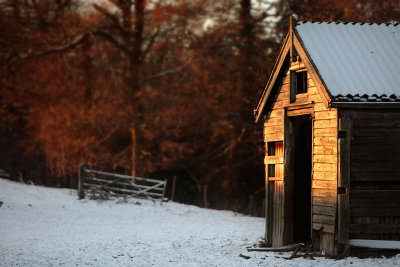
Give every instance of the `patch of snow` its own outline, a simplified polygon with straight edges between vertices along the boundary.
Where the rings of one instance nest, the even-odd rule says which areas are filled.
[[[369,259],[346,258],[338,261],[321,258],[314,260],[300,258],[285,260],[291,253],[255,252],[247,252],[246,248],[258,242],[264,233],[265,227],[264,219],[245,216],[228,211],[220,211],[169,202],[162,205],[146,200],[130,199],[126,202],[114,200],[100,202],[86,199],[78,201],[75,190],[48,188],[23,184],[0,179],[0,199],[3,203],[0,207],[0,266],[137,266],[311,266],[375,266],[400,266],[400,254],[391,258]],[[239,256],[240,254],[251,257],[247,259]]]

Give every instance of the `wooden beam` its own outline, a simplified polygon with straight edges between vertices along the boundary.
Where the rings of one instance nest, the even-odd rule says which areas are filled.
[[[284,157],[282,156],[265,156],[264,163],[267,164],[282,164],[284,160]]]
[[[352,234],[396,234],[400,233],[400,224],[351,224],[349,227],[349,232]]]
[[[339,131],[346,133],[342,138],[339,138],[338,152],[339,156],[339,166],[338,185],[344,192],[338,195],[338,244],[344,244],[347,249],[349,246],[349,232],[350,210],[349,202],[350,182],[350,146],[352,135],[352,119],[347,117],[339,118]]]
[[[289,52],[289,34],[288,34],[285,39],[282,46],[277,60],[273,68],[272,73],[263,92],[256,109],[255,110],[255,122],[258,122],[268,98],[271,93],[271,92],[285,60]]]
[[[286,111],[286,115],[289,117],[293,116],[306,115],[313,114],[313,107],[307,107],[309,108],[304,108],[288,110]]]

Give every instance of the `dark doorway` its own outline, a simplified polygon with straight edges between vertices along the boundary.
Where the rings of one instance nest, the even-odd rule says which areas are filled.
[[[290,117],[292,123],[294,134],[293,140],[294,144],[293,148],[294,152],[293,158],[294,162],[294,174],[293,176],[294,180],[293,187],[294,185],[293,196],[293,242],[300,242],[309,241],[311,238],[311,179],[312,157],[312,121],[310,115],[304,115],[300,116]]]

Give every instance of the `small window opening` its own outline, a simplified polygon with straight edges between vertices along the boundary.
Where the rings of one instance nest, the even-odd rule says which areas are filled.
[[[268,177],[275,177],[275,164],[268,164]]]
[[[299,71],[301,72],[296,72],[296,77],[295,75],[296,83],[296,94],[308,93],[307,92],[307,71]]]
[[[283,156],[283,142],[281,141],[277,141],[275,142],[268,142],[267,145],[267,155],[272,157],[275,156]],[[269,177],[281,177],[283,173],[283,164],[268,164],[267,168],[268,176]]]
[[[277,142],[268,142],[268,148],[267,146],[268,156],[275,156],[275,143]]]

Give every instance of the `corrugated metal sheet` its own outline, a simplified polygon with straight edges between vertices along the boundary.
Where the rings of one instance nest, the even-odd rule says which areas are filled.
[[[296,29],[307,51],[318,70],[329,91],[336,101],[360,101],[365,102],[376,101],[395,102],[400,101],[400,26],[392,24],[333,23],[319,22],[299,22]]]

